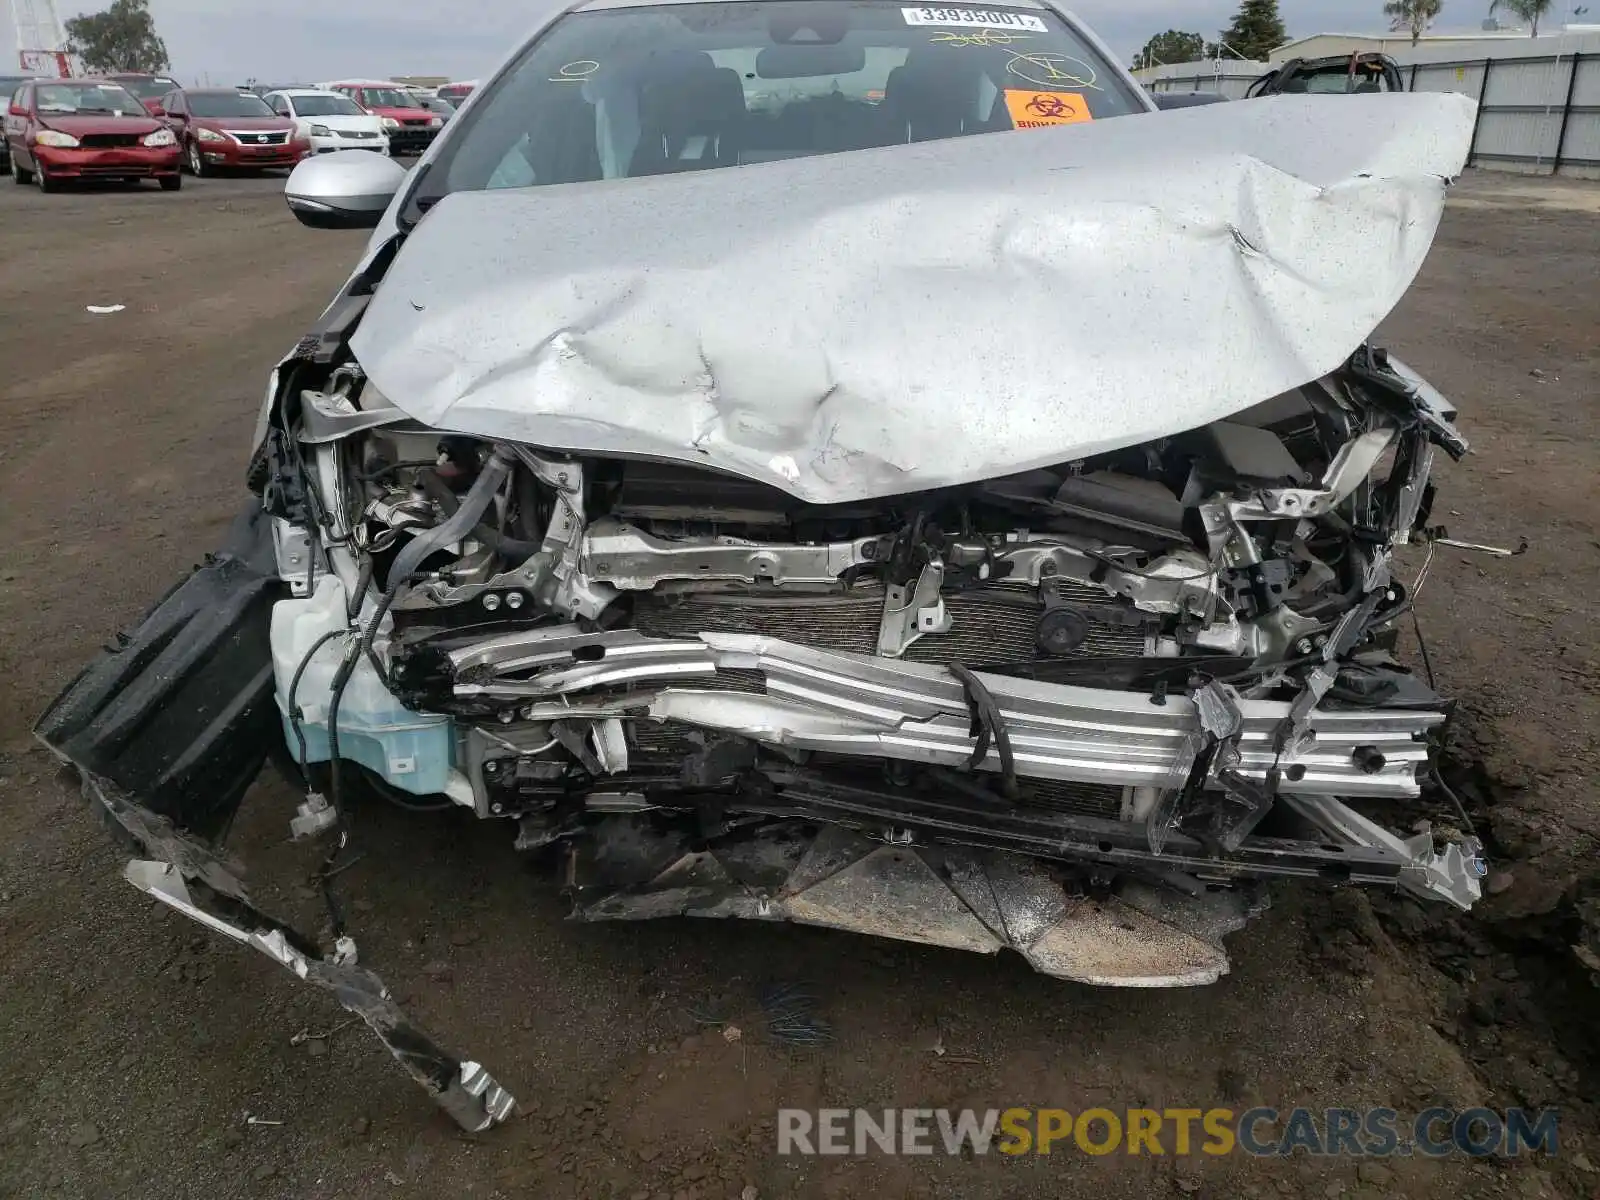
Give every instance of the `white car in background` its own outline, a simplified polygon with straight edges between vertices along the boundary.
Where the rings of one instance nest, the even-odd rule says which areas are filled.
[[[294,120],[299,134],[310,141],[315,154],[350,149],[372,150],[387,156],[390,152],[389,140],[380,117],[365,110],[353,100],[337,92],[313,89],[290,89],[270,93],[265,98],[276,113]]]

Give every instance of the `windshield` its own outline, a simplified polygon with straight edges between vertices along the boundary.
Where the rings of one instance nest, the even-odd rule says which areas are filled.
[[[189,111],[194,116],[204,118],[270,118],[276,115],[261,97],[247,93],[191,93],[187,95]]]
[[[307,117],[324,116],[358,116],[365,115],[365,110],[347,97],[330,95],[309,95],[290,97],[292,105],[298,115]]]
[[[419,109],[422,107],[412,94],[399,89],[381,88],[362,88],[364,101],[369,107],[380,108]]]
[[[1288,92],[1298,91],[1313,94],[1335,94],[1389,91],[1388,81],[1381,68],[1374,66],[1370,68],[1364,66],[1354,72],[1344,69],[1326,70],[1293,78],[1286,83],[1284,90]]]
[[[140,101],[118,84],[52,83],[35,85],[36,107],[42,113],[105,113],[143,117],[148,115]]]
[[[1267,79],[1274,91],[1286,94],[1336,94],[1382,92],[1395,90],[1383,63],[1376,60],[1357,60],[1342,59],[1301,64],[1284,77],[1271,76]]]
[[[747,2],[638,7],[566,15],[535,42],[457,124],[411,203],[423,207],[449,192],[603,180],[745,164],[954,136],[1087,122],[1147,110],[1110,64],[1070,26],[1050,11],[1014,8],[916,8],[871,0],[756,0]]]
[[[176,81],[163,77],[119,80],[130,92],[142,99],[159,99],[165,96],[168,92],[179,89],[180,85]]]

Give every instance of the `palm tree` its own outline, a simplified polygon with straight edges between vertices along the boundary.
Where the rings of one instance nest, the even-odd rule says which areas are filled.
[[[1439,15],[1443,6],[1443,0],[1389,0],[1384,6],[1384,12],[1391,20],[1391,30],[1397,32],[1409,30],[1414,47],[1431,24]]]
[[[1531,36],[1538,37],[1539,21],[1552,9],[1552,0],[1491,0],[1489,10],[1491,14],[1503,9],[1520,19],[1531,22]]]

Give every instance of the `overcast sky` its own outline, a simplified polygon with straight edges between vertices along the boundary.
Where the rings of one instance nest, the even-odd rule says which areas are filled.
[[[467,79],[485,74],[532,25],[549,0],[151,0],[151,7],[180,81],[189,83],[206,74],[212,83],[235,84],[252,77],[265,81],[296,82],[341,76],[442,75]],[[1128,61],[1151,34],[1170,28],[1190,30],[1212,37],[1230,22],[1238,0],[1072,0],[1073,8]],[[1291,38],[1318,32],[1370,32],[1383,30],[1382,0],[1280,0]],[[1489,0],[1447,0],[1439,32],[1479,28]],[[8,0],[0,0],[6,18],[0,31],[0,53],[8,71],[16,62],[15,29]],[[105,6],[94,0],[54,0],[62,19]]]

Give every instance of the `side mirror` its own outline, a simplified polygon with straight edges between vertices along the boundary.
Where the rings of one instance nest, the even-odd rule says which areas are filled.
[[[8,115],[15,117],[28,117],[29,111],[24,107],[12,104],[8,108]]]
[[[149,110],[152,116],[159,118],[164,118],[168,115],[165,109],[160,104],[150,105]]]
[[[288,206],[301,223],[313,228],[354,229],[374,229],[406,178],[407,170],[389,157],[360,150],[348,150],[302,160],[293,170],[286,184],[285,193]]]

